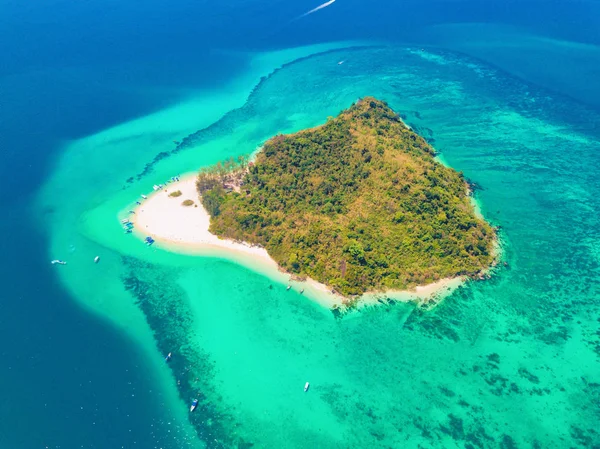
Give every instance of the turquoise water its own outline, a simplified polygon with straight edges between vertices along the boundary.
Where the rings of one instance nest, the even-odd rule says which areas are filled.
[[[335,50],[333,45],[328,52],[309,55],[324,49],[291,50],[285,58],[264,56],[258,74],[289,61],[258,83],[258,76],[241,77],[228,92],[211,91],[160,113],[135,120],[67,144],[36,199],[36,216],[47,225],[49,256],[68,259],[69,264],[57,271],[60,281],[80,304],[124,332],[148,355],[169,399],[165,403],[190,445],[189,432],[196,432],[198,447],[423,447],[592,447],[599,444],[600,350],[599,332],[600,220],[597,216],[600,188],[596,178],[600,146],[599,113],[567,97],[533,86],[469,56],[433,48],[398,46],[357,47]],[[153,184],[229,156],[251,152],[272,135],[318,125],[365,94],[384,99],[441,152],[444,160],[480,186],[476,194],[486,218],[500,227],[505,265],[488,281],[468,283],[435,307],[402,304],[369,308],[338,321],[331,312],[252,269],[218,257],[192,257],[147,247],[121,230],[117,217]],[[190,416],[185,410],[193,397],[202,399],[198,411]],[[174,352],[172,363],[165,368],[159,354]],[[305,381],[312,382],[308,394],[301,391]],[[93,265],[93,256],[101,255],[101,264]]]

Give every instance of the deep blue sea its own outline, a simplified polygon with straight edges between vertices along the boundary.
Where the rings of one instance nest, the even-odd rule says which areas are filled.
[[[200,440],[170,407],[170,394],[176,392],[175,379],[166,387],[163,373],[149,357],[148,350],[116,324],[79,301],[58,277],[56,266],[50,266],[48,221],[55,220],[52,210],[38,210],[37,192],[58,166],[61,155],[68,143],[185,101],[199,92],[220,92],[251,67],[251,54],[336,41],[355,40],[433,49],[435,54],[458,55],[506,76],[513,94],[524,84],[536,99],[554,97],[571,107],[541,106],[538,112],[561,129],[558,118],[562,113],[566,123],[586,133],[599,133],[598,128],[580,118],[582,114],[600,113],[600,5],[599,1],[520,0],[375,1],[340,0],[306,17],[298,17],[319,5],[319,1],[241,0],[214,2],[188,0],[135,2],[130,0],[31,0],[27,2],[0,0],[0,211],[0,449],[61,448],[165,448],[201,447]],[[571,432],[573,441],[557,440],[555,447],[600,447],[600,436],[584,430]],[[165,336],[164,323],[143,308],[160,352]],[[456,447],[533,447],[506,441],[504,446],[456,437]],[[435,138],[444,143],[444,132],[456,132],[449,121],[436,130],[434,113],[422,126],[435,129]],[[285,91],[284,78],[273,77],[272,84],[262,87],[270,99]],[[449,159],[475,174],[483,168],[449,150]],[[354,58],[364,64],[364,72],[377,71],[384,58],[361,56]],[[486,192],[482,194],[484,212],[502,225],[503,214],[485,206]],[[262,108],[257,100],[238,114],[251,115]],[[461,73],[439,72],[436,77],[460,80]],[[473,91],[484,97],[484,87],[473,80]],[[591,177],[581,175],[582,196]],[[428,105],[412,102],[418,107],[435,109],[435,97]],[[447,447],[444,442],[431,440],[428,447]],[[591,227],[591,239],[598,243],[598,228]],[[276,130],[288,127],[284,121],[271,126]],[[236,115],[225,126],[234,129]],[[404,87],[396,83],[396,99]],[[65,186],[58,196],[77,186]],[[538,113],[524,107],[523,115]],[[405,447],[418,447],[412,439]],[[295,105],[285,106],[290,115]],[[587,299],[598,300],[593,291]],[[209,155],[202,162],[215,162]],[[582,418],[599,415],[597,410]],[[70,202],[68,193],[61,201]],[[589,263],[590,271],[599,265]]]

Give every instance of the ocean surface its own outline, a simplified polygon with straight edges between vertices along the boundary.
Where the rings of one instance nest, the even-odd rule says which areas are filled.
[[[431,1],[411,2],[341,0],[305,16],[320,2],[259,0],[220,2],[42,1],[18,2],[0,0],[0,201],[2,209],[0,249],[0,449],[53,448],[587,448],[600,447],[600,195],[600,3],[593,1]],[[245,264],[219,257],[186,256],[147,246],[120,228],[119,219],[154,184],[231,156],[253,151],[272,135],[318,125],[367,94],[385,100],[439,151],[443,160],[477,184],[477,200],[485,217],[500,229],[504,262],[487,281],[469,282],[440,303],[371,307],[337,320],[330,311]],[[197,412],[187,412],[193,398],[201,399]],[[67,266],[50,265],[54,258],[67,260]]]

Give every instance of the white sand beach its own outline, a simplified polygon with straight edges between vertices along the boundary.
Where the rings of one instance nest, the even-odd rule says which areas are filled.
[[[168,184],[159,191],[149,194],[147,199],[135,210],[135,214],[130,217],[137,230],[152,237],[158,242],[168,244],[170,248],[178,248],[184,252],[192,252],[209,248],[220,248],[250,255],[254,258],[260,259],[262,263],[274,267],[278,267],[276,263],[268,254],[264,248],[222,239],[209,232],[210,216],[200,203],[195,184],[196,176],[193,174],[182,177],[180,181]],[[182,203],[186,200],[191,200],[195,204],[185,207]],[[181,196],[175,197],[168,196],[173,192],[181,191]]]
[[[221,238],[209,232],[210,216],[200,202],[195,184],[196,174],[190,174],[182,177],[179,181],[168,184],[158,191],[151,193],[129,218],[134,225],[138,236],[142,237],[151,236],[160,247],[172,251],[187,254],[210,255],[221,256],[240,263],[277,281],[291,286],[295,291],[302,291],[310,298],[327,307],[340,306],[347,300],[343,297],[333,293],[327,286],[309,278],[304,281],[296,281],[287,273],[282,272],[264,248]],[[464,282],[460,277],[441,280],[425,286],[420,286],[410,291],[387,291],[384,296],[401,301],[426,301],[432,297],[450,292]],[[384,295],[376,293],[366,293],[359,302],[364,305],[376,303]],[[186,207],[182,203],[186,200],[191,200],[195,204]],[[180,196],[174,197],[168,195],[178,191],[182,192]]]

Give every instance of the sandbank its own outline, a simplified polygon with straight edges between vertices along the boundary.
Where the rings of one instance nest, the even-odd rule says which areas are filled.
[[[184,254],[215,256],[233,260],[278,282],[289,285],[293,290],[303,292],[308,297],[329,308],[348,304],[348,299],[331,291],[327,286],[312,279],[296,280],[288,273],[283,272],[263,247],[221,238],[209,232],[210,216],[201,204],[196,188],[196,174],[189,174],[181,177],[179,181],[169,183],[159,190],[147,195],[147,199],[139,200],[143,203],[133,210],[136,213],[126,216],[134,225],[134,234],[142,239],[150,235],[155,241],[157,246],[163,249]],[[402,291],[390,291],[383,293],[368,292],[363,295],[357,305],[378,304],[383,297],[401,301],[416,301],[425,302],[435,297],[439,297],[452,291],[463,282],[464,278],[447,278],[425,286],[419,286],[412,290]],[[185,200],[193,200],[193,205],[183,206]],[[170,193],[181,191],[181,196],[172,197]]]

